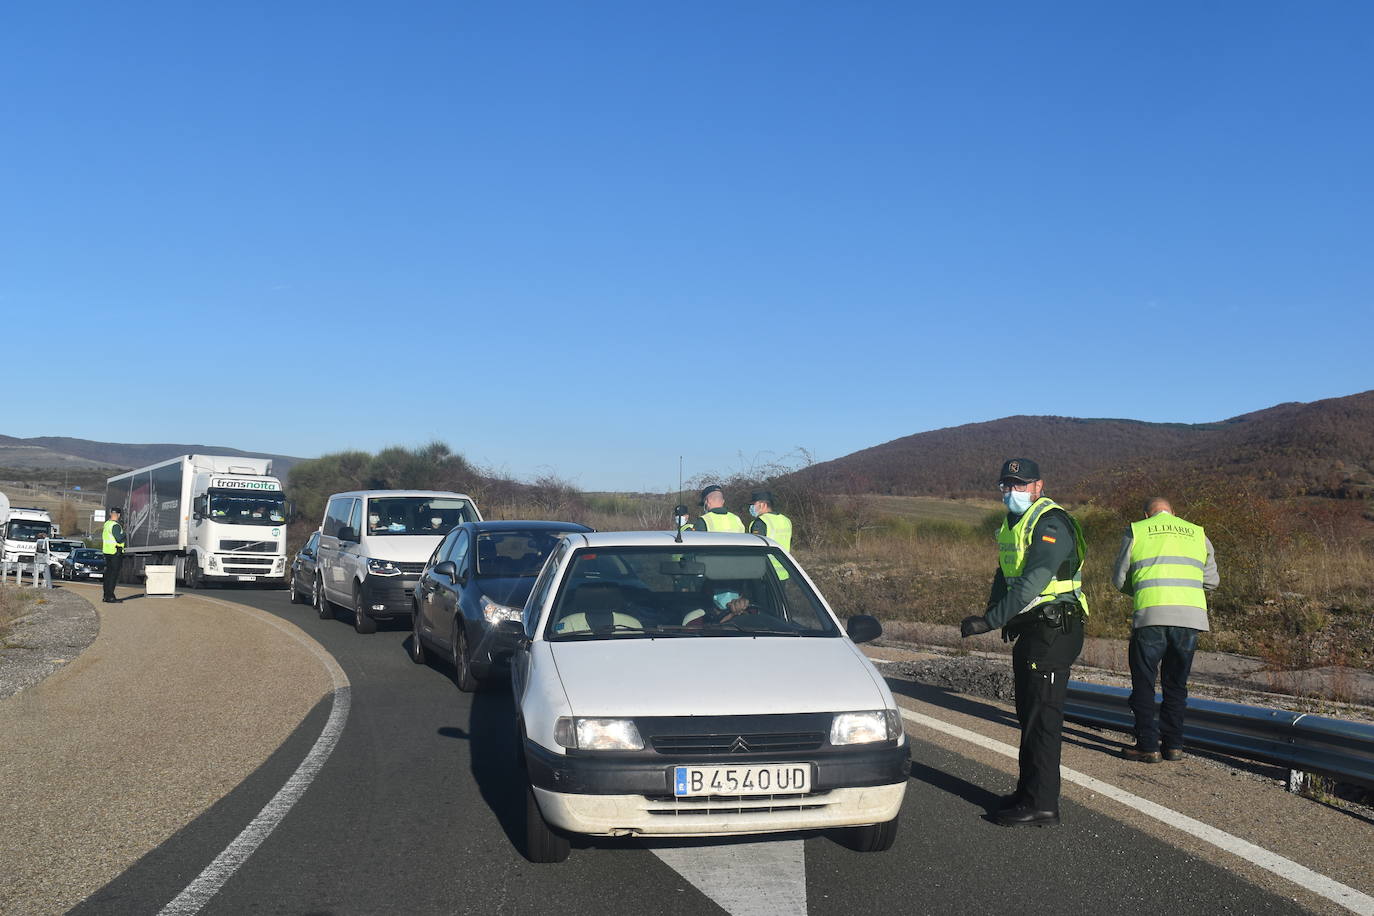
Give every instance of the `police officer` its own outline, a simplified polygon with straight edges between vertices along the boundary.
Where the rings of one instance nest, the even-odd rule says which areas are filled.
[[[1145,519],[1132,524],[1127,530],[1112,574],[1117,589],[1134,597],[1133,627],[1128,652],[1132,681],[1131,705],[1135,720],[1136,745],[1122,748],[1125,759],[1146,763],[1183,759],[1183,726],[1187,695],[1187,682],[1199,633],[1209,629],[1205,591],[1220,585],[1213,546],[1202,527],[1173,515],[1169,501],[1155,496],[1145,502]],[[1155,689],[1157,671],[1164,698],[1156,718]]]
[[[692,520],[687,527],[697,531],[746,533],[745,526],[739,517],[725,508],[725,499],[723,489],[717,485],[710,485],[703,489],[700,495],[700,504],[703,510],[701,515]]]
[[[784,551],[791,552],[791,545],[793,526],[790,519],[774,510],[775,496],[770,490],[753,490],[750,498],[749,513],[752,517],[748,529],[750,533],[769,537],[780,545]],[[773,559],[772,563],[779,579],[789,579],[789,574],[778,560]]]
[[[109,507],[107,519],[102,528],[102,550],[105,560],[105,567],[103,573],[103,602],[108,603],[115,603],[115,585],[119,577],[124,556],[125,542],[125,534],[121,524],[122,510],[118,507]]]
[[[1043,495],[1043,481],[1036,461],[1015,457],[1002,465],[999,483],[1008,512],[998,533],[999,563],[985,615],[965,617],[960,628],[964,638],[1002,626],[1004,639],[1013,640],[1013,669],[1016,710],[1021,731],[1017,790],[992,817],[1002,826],[1053,826],[1059,824],[1061,729],[1070,668],[1083,646],[1083,621],[1088,611],[1080,580],[1086,546],[1079,524],[1061,507]]]

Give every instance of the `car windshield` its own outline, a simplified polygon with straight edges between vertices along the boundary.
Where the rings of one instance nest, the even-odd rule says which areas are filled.
[[[551,641],[647,637],[832,637],[840,633],[818,597],[782,552],[775,548],[729,547],[685,549],[675,545],[668,547],[618,548],[584,548],[575,553],[567,570],[545,633]]]
[[[537,576],[550,552],[557,544],[564,533],[553,531],[493,531],[477,533],[477,558],[476,577],[481,578],[520,578]]]
[[[250,494],[238,491],[218,491],[212,490],[209,495],[209,507],[211,520],[224,523],[265,526],[285,524],[285,502],[283,494],[255,492]]]
[[[72,560],[87,561],[97,559],[102,556],[101,552],[93,549],[83,548],[74,551],[72,555]]]
[[[8,537],[15,540],[32,541],[48,537],[51,531],[51,523],[43,521],[15,519],[10,521]]]
[[[399,535],[440,536],[447,534],[453,527],[464,522],[477,520],[468,502],[461,499],[438,497],[413,496],[409,497],[371,497],[367,503],[366,531],[370,535]]]

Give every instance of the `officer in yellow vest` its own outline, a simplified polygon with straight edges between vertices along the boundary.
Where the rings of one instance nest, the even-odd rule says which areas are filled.
[[[1202,527],[1173,515],[1169,501],[1155,496],[1145,502],[1145,519],[1132,524],[1126,531],[1113,573],[1115,587],[1134,598],[1133,628],[1128,653],[1133,687],[1129,702],[1135,716],[1135,745],[1122,748],[1125,759],[1147,763],[1182,759],[1184,717],[1187,698],[1187,683],[1199,634],[1209,629],[1205,592],[1220,585],[1214,550]],[[1157,672],[1164,697],[1156,718],[1155,687]]]
[[[1083,622],[1088,610],[1080,579],[1086,547],[1078,522],[1061,507],[1043,495],[1043,483],[1037,463],[1027,458],[1012,458],[1002,465],[999,483],[1008,512],[998,533],[999,563],[985,614],[963,619],[960,633],[966,637],[1002,627],[1004,639],[1014,640],[1013,665],[1016,710],[1021,729],[1018,785],[992,819],[1004,826],[1054,826],[1059,824],[1061,729],[1070,668],[1083,647]]]
[[[790,553],[793,530],[791,519],[773,510],[776,499],[771,490],[756,490],[751,493],[749,511],[751,518],[748,529],[750,533],[769,537],[780,545],[784,551]],[[773,565],[780,581],[789,578],[789,574],[781,563],[774,559]]]
[[[703,489],[700,496],[700,504],[703,510],[702,514],[689,523],[686,529],[698,531],[746,533],[745,526],[739,517],[725,508],[725,499],[723,489],[717,485],[710,485]]]
[[[121,524],[122,510],[118,507],[109,507],[107,520],[102,527],[102,552],[106,561],[102,576],[103,582],[103,602],[108,603],[115,603],[115,585],[120,575],[125,545],[125,535]]]

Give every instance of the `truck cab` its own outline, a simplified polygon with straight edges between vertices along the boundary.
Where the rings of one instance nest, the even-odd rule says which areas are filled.
[[[261,475],[245,476],[198,472],[192,485],[192,509],[187,528],[187,555],[183,565],[183,580],[193,587],[206,581],[253,582],[282,579],[285,571],[284,545],[286,525],[285,498],[280,483],[274,478]]]

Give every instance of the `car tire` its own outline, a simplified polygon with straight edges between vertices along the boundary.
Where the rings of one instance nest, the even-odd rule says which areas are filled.
[[[354,589],[354,628],[357,633],[364,635],[370,635],[375,633],[377,629],[377,621],[366,614],[363,605],[363,598],[361,589]]]
[[[525,856],[530,862],[544,864],[558,863],[566,860],[570,853],[570,842],[568,837],[548,824],[538,806],[533,787],[527,784],[526,797],[526,815]]]
[[[895,842],[898,833],[899,817],[889,821],[873,825],[858,827],[840,828],[837,832],[836,839],[843,846],[857,852],[880,852],[890,850]]]
[[[314,606],[320,619],[326,620],[335,618],[335,607],[327,598],[324,591],[321,577],[317,575],[314,579],[314,590],[313,594]]]
[[[188,555],[185,560],[183,577],[184,581],[184,587],[189,591],[197,590],[203,586],[200,574],[198,563],[194,555]]]
[[[480,682],[472,673],[465,627],[463,625],[461,616],[455,618],[453,634],[451,641],[451,660],[455,674],[455,682],[461,691],[470,693],[476,691],[480,686]]]
[[[304,600],[297,588],[295,571],[293,568],[289,575],[287,586],[289,593],[289,599],[291,604],[303,604]]]
[[[418,604],[414,604],[412,612],[412,631],[408,654],[413,663],[420,665],[425,664],[427,660],[425,648],[420,635],[419,613]]]

